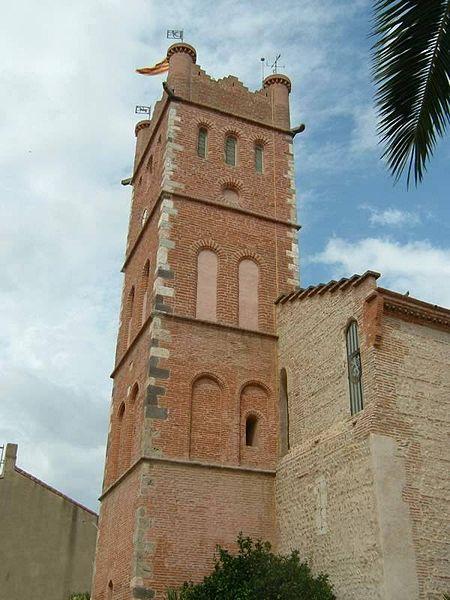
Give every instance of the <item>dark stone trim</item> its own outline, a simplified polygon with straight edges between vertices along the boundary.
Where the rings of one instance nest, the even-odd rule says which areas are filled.
[[[167,304],[165,304],[165,297],[158,294],[157,295],[156,293],[154,302],[155,310],[158,311],[165,313],[172,314],[173,310],[171,306]]]
[[[150,588],[138,586],[137,586],[132,589],[133,598],[140,600],[152,600],[155,596],[155,591]]]
[[[156,276],[164,279],[168,279],[169,280],[174,279],[174,274],[172,270],[167,270],[160,267],[158,267]]]

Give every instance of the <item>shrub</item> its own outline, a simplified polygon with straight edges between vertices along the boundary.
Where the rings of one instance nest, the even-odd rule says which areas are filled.
[[[82,593],[78,593],[72,594],[69,598],[69,600],[90,600],[90,596],[89,592],[86,592]]]
[[[254,541],[240,534],[237,541],[239,550],[235,556],[218,546],[214,570],[200,583],[185,582],[179,590],[168,591],[167,600],[246,600],[334,600],[335,597],[326,575],[313,576],[307,563],[300,562],[298,552],[294,551],[288,556],[273,555],[269,542]]]

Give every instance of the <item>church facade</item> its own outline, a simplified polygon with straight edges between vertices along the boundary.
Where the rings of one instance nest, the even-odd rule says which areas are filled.
[[[262,89],[252,93],[233,76],[215,81],[197,66],[195,48],[179,42],[168,49],[169,71],[162,98],[155,106],[151,120],[137,123],[132,205],[124,266],[124,283],[118,340],[93,589],[93,600],[163,599],[167,589],[190,579],[199,580],[210,570],[216,543],[232,548],[239,532],[271,541],[276,551],[285,552],[297,548],[314,570],[328,572],[339,599],[385,599],[438,598],[449,589],[449,528],[448,442],[450,311],[377,287],[377,273],[370,272],[306,289],[300,288],[293,149],[289,112],[290,79],[278,73],[265,78]]]

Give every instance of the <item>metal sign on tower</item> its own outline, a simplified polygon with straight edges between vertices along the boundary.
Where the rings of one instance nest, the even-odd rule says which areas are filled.
[[[167,29],[167,39],[173,39],[183,41],[184,30]]]
[[[148,115],[148,119],[152,118],[151,117],[151,106],[140,105],[136,105],[135,110],[135,114],[144,114]]]

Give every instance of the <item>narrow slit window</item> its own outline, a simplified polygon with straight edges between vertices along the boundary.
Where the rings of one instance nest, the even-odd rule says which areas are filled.
[[[236,166],[236,153],[237,141],[234,136],[227,136],[225,143],[225,161],[227,165]]]
[[[203,127],[201,127],[198,132],[197,147],[197,152],[198,156],[202,158],[206,158],[207,152],[207,129]]]
[[[362,369],[358,333],[358,329],[356,321],[352,321],[348,326],[346,334],[347,355],[350,405],[351,414],[353,415],[359,412],[363,409],[362,380]]]
[[[256,446],[257,440],[257,430],[258,420],[255,415],[251,415],[247,417],[246,424],[245,440],[246,446]]]
[[[255,147],[255,168],[256,172],[262,173],[263,171],[263,158],[264,154],[263,147],[261,144],[256,144]]]
[[[133,321],[134,303],[135,294],[135,290],[134,285],[130,291],[128,298],[127,323],[127,345],[128,347],[131,341]]]
[[[290,448],[289,429],[289,411],[288,392],[287,373],[285,368],[282,368],[280,372],[280,403],[279,408],[280,430],[280,450],[282,456],[286,454]]]

